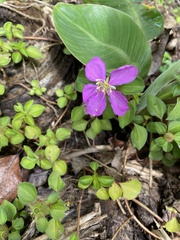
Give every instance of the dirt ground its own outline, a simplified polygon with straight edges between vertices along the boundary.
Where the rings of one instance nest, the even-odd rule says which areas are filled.
[[[178,162],[174,167],[168,168],[157,162],[149,163],[147,156],[147,149],[137,153],[128,141],[128,129],[123,133],[117,123],[113,121],[113,130],[110,132],[104,132],[96,139],[95,143],[87,141],[83,134],[74,133],[70,140],[68,140],[63,148],[62,158],[67,160],[69,168],[68,172],[64,178],[66,185],[62,192],[62,199],[71,203],[66,216],[63,220],[65,232],[60,238],[60,240],[67,240],[71,232],[75,231],[78,223],[80,228],[80,240],[89,240],[93,239],[100,240],[121,240],[172,239],[176,240],[180,239],[180,234],[167,234],[159,224],[162,220],[166,221],[169,217],[168,206],[172,206],[180,212],[180,165]],[[13,116],[13,105],[18,101],[23,103],[31,98],[28,93],[26,87],[28,79],[33,79],[36,75],[41,84],[45,83],[47,90],[47,97],[53,101],[56,99],[53,93],[54,89],[61,87],[68,83],[75,81],[79,69],[81,65],[74,57],[63,54],[64,47],[61,41],[55,32],[52,21],[52,10],[46,2],[33,0],[28,2],[28,6],[22,1],[7,1],[6,8],[0,3],[0,13],[1,25],[6,21],[11,21],[23,24],[26,28],[26,40],[38,47],[43,48],[43,54],[47,57],[35,67],[29,61],[24,65],[19,63],[17,67],[11,66],[6,69],[6,77],[0,72],[0,78],[7,83],[7,93],[1,100],[0,107],[3,115]],[[139,179],[143,185],[143,189],[137,200],[131,201],[125,201],[122,199],[116,202],[110,200],[106,201],[100,201],[91,190],[82,192],[77,186],[78,178],[83,175],[91,160],[97,160],[100,164],[100,172],[103,174],[108,174],[119,180],[123,178],[127,180],[133,178]],[[155,60],[159,55],[158,64],[161,65],[162,53],[166,50],[171,54],[173,61],[179,60],[180,55],[178,42],[179,38],[179,27],[174,14],[174,9],[180,6],[179,1],[171,1],[165,0],[163,6],[158,1],[144,1],[144,3],[151,5],[155,4],[164,17],[166,30],[161,36],[151,41],[152,49],[158,40],[161,43],[153,49],[153,55]],[[46,188],[46,182],[49,173],[36,168],[32,171],[23,171],[23,180],[31,182],[37,187],[40,196],[43,198],[49,194],[50,190]],[[42,99],[32,97],[36,102],[46,104],[47,109],[43,117],[38,119],[38,125],[45,129],[55,122],[62,113],[62,110],[56,109]],[[34,223],[32,220],[23,236],[24,240],[30,239],[43,240],[48,239],[44,234],[42,235],[36,232]],[[66,126],[70,115],[70,111],[75,105],[80,103],[81,99],[80,97],[69,109],[66,115],[59,124],[59,126]],[[1,156],[16,154],[17,149],[12,147],[2,150]],[[153,64],[148,77],[149,80],[158,74],[157,64]],[[124,173],[122,169],[125,159],[127,160]],[[53,4],[60,1],[52,1],[48,3]],[[64,2],[79,3],[76,1],[67,1]],[[49,42],[44,39],[55,39]],[[152,234],[158,235],[158,238],[153,237]],[[80,220],[78,216],[80,210]],[[29,38],[33,35],[33,39]]]

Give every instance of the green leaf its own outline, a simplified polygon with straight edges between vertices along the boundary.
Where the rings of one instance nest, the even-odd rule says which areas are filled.
[[[162,146],[163,151],[166,152],[170,152],[173,148],[173,146],[170,142],[166,141]]]
[[[8,53],[4,53],[0,52],[0,67],[3,67],[7,65],[11,62],[11,55]]]
[[[47,219],[44,217],[39,217],[41,218],[37,218],[36,221],[36,227],[39,232],[44,233],[47,227],[48,223]]]
[[[86,78],[84,70],[81,69],[78,74],[77,78],[75,82],[75,87],[77,91],[82,92],[85,85],[89,83],[93,83],[91,82]]]
[[[86,136],[91,139],[93,140],[97,135],[97,133],[96,133],[91,129],[93,128],[89,128],[86,132]]]
[[[72,121],[75,122],[73,121],[78,121],[82,119],[85,113],[84,107],[82,106],[77,106],[73,108],[71,112],[71,121]]]
[[[5,92],[5,85],[0,83],[0,95],[3,95]]]
[[[158,117],[159,119],[163,119],[162,118],[166,111],[166,106],[164,102],[160,99],[159,98],[152,95],[148,95],[147,98],[147,107],[148,111],[150,114],[150,115]]]
[[[149,158],[153,160],[158,161],[162,160],[164,156],[163,155],[163,151],[159,150],[161,151],[150,151],[149,156]]]
[[[22,56],[20,52],[13,52],[12,57],[12,59],[15,64],[19,63],[22,59]]]
[[[142,187],[142,185],[140,181],[136,179],[132,179],[132,180],[126,182],[120,183],[120,185],[122,189],[123,193],[123,197],[128,200],[130,200],[134,199],[140,194]]]
[[[79,238],[76,232],[73,232],[70,236],[69,240],[79,240]]]
[[[107,105],[106,108],[103,113],[103,119],[111,119],[115,117],[115,115],[113,111],[110,103],[108,102],[110,101],[107,101]]]
[[[23,168],[28,169],[29,169],[29,170],[34,168],[37,162],[37,159],[36,158],[24,157],[22,158],[20,163]]]
[[[96,193],[96,195],[99,199],[104,200],[108,200],[109,198],[108,190],[106,188],[102,187],[103,188],[98,189]]]
[[[98,134],[102,131],[102,127],[101,120],[97,118],[94,119],[96,120],[93,120],[91,124],[91,128],[93,131],[94,132],[97,134]]]
[[[0,225],[2,225],[6,223],[7,219],[7,215],[5,210],[4,210],[2,206],[0,206]]]
[[[90,165],[91,168],[94,172],[97,171],[98,167],[99,169],[99,164],[96,162],[91,162]]]
[[[165,224],[165,227],[168,232],[176,232],[180,231],[180,225],[177,219],[178,218],[173,217],[172,219]]]
[[[126,64],[132,64],[137,66],[139,70],[139,76],[142,77],[146,76],[150,66],[151,60],[151,52],[148,44],[141,29],[127,14],[109,7],[91,4],[89,5],[75,5],[59,3],[53,8],[53,17],[56,31],[70,52],[81,62],[85,65],[89,61],[95,56],[99,56],[106,64],[107,70],[114,69]]]
[[[23,204],[26,204],[31,203],[35,201],[37,197],[37,191],[36,189],[31,183],[27,182],[21,182],[23,183],[19,183],[18,188],[18,197]]]
[[[177,102],[175,106],[170,112],[168,115],[167,120],[176,120],[180,119],[180,98],[177,98]]]
[[[72,124],[72,128],[77,131],[84,131],[85,130],[88,123],[88,121],[81,119],[83,120],[74,121]]]
[[[180,132],[178,132],[174,134],[174,140],[180,148]]]
[[[91,185],[93,181],[93,177],[89,175],[85,175],[85,176],[80,177],[78,181],[78,187],[82,189],[86,189],[87,188]]]
[[[47,227],[45,231],[45,232],[49,238],[54,240],[59,238],[60,235],[58,227],[57,220],[53,219],[49,220],[49,221],[47,225]]]
[[[29,115],[25,115],[24,118],[25,123],[26,123],[31,126],[34,126],[35,125],[34,118],[33,117]]]
[[[178,132],[180,132],[180,121],[171,121],[168,126],[168,132],[170,132],[174,134]]]
[[[13,35],[14,38],[23,39],[23,36],[22,31],[19,30],[19,29],[15,29],[12,31]]]
[[[57,96],[58,97],[62,97],[64,95],[64,91],[61,89],[57,89],[55,92]]]
[[[150,144],[150,151],[157,152],[161,150],[161,147],[157,145],[157,144],[154,139],[153,139]]]
[[[147,105],[147,96],[150,95],[156,96],[157,94],[171,82],[175,79],[176,79],[176,75],[178,74],[180,67],[180,60],[170,65],[170,67],[154,80],[151,84],[146,90],[142,96],[140,100],[140,102],[138,106],[137,113],[141,112]],[[168,90],[172,92],[172,88],[168,88],[170,89]]]
[[[106,5],[114,8],[124,12],[127,14],[140,26],[148,40],[153,38],[157,36],[162,32],[163,28],[163,18],[159,11],[153,6],[149,6],[144,4],[140,4],[141,1],[123,0],[110,0],[112,1],[106,0],[83,0],[84,3],[93,3]]]
[[[52,172],[49,177],[48,180],[49,187],[53,189],[55,191],[60,191],[65,185],[63,181],[57,172]]]
[[[120,186],[115,182],[114,182],[111,187],[110,187],[108,191],[109,193],[110,198],[115,201],[116,200],[118,200],[122,195],[122,190]]]
[[[16,218],[16,219],[12,221],[12,227],[17,230],[21,230],[24,226],[24,222],[23,218]]]
[[[1,117],[0,120],[0,126],[5,127],[7,127],[10,123],[10,117],[6,116],[5,117]]]
[[[68,209],[65,205],[64,207],[64,204],[60,203],[57,203],[53,205],[50,207],[50,214],[52,217],[53,218],[59,220],[57,219],[62,219],[65,215],[65,211],[69,210]]]
[[[34,46],[30,46],[26,48],[28,56],[35,59],[43,58],[43,56],[40,50]]]
[[[166,124],[165,124],[161,122],[149,122],[146,127],[147,131],[148,131],[152,133],[165,134],[167,130],[167,128]]]
[[[20,240],[21,238],[19,231],[15,231],[8,234],[8,240]]]
[[[106,130],[107,131],[112,130],[112,126],[110,121],[107,119],[101,119],[102,130]]]
[[[64,96],[57,99],[57,104],[59,108],[65,108],[63,107],[67,106],[68,101],[67,97]]]
[[[143,124],[144,120],[143,116],[141,115],[135,115],[133,119],[133,122],[140,125]]]
[[[15,145],[18,144],[19,144],[23,142],[25,138],[23,134],[16,132],[14,136],[10,137],[10,142]]]
[[[110,176],[98,176],[98,179],[101,184],[101,186],[106,187],[107,187],[111,186],[114,182],[114,178],[113,178]]]
[[[34,101],[32,98],[31,100],[27,101],[24,106],[24,110],[27,112],[30,110],[33,105]],[[23,111],[23,107],[21,103],[18,102],[16,106],[15,104],[16,109],[18,106],[18,109],[17,110],[22,112]]]
[[[47,199],[47,204],[51,204],[57,202],[59,198],[59,193],[58,192],[54,192],[50,194]]]
[[[13,204],[6,200],[4,200],[1,205],[1,207],[5,210],[7,217],[7,221],[12,221],[15,216],[17,212],[16,208]]]
[[[67,165],[65,161],[63,160],[56,160],[54,163],[53,167],[53,171],[59,172],[57,173],[61,176],[62,176],[66,174],[67,170]]]
[[[146,128],[145,128],[142,126],[138,125],[134,123],[134,128],[131,133],[131,139],[133,146],[139,150],[144,146],[147,140],[148,135],[147,132]]]
[[[57,139],[60,141],[62,141],[69,138],[71,135],[71,130],[66,128],[59,128],[56,130],[56,134],[55,134]]]
[[[9,142],[7,137],[5,136],[0,136],[0,148],[7,146],[8,146],[8,142]]]
[[[171,153],[166,153],[162,160],[162,162],[165,166],[170,167],[172,167],[175,163],[177,160]]]
[[[24,208],[24,204],[22,204],[22,202],[17,198],[15,198],[13,202],[14,207],[15,206],[18,211],[22,210]]]
[[[60,153],[60,148],[56,145],[50,145],[46,147],[45,150],[45,156],[49,161],[54,162],[59,157]]]
[[[66,85],[64,89],[64,92],[69,95],[70,95],[74,92],[74,88],[72,84],[68,84],[70,85]]]
[[[46,159],[41,159],[40,164],[41,168],[45,170],[48,170],[52,168],[53,164]]]
[[[31,139],[36,139],[41,135],[41,131],[39,127],[37,126],[26,126],[25,129],[25,134],[26,138]]]
[[[33,117],[38,117],[42,114],[45,109],[45,107],[43,105],[39,104],[34,104],[30,109],[28,112],[28,114],[32,116]]]
[[[125,95],[129,95],[138,93],[142,92],[145,86],[144,84],[144,80],[142,78],[138,77],[135,80],[127,84],[125,84],[117,88]]]
[[[134,118],[135,114],[136,108],[134,101],[132,101],[128,103],[130,110],[127,111],[124,115],[120,117],[120,116],[118,117],[119,125],[122,129],[126,126],[130,124]]]

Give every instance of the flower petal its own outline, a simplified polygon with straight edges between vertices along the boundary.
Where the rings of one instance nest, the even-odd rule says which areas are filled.
[[[117,91],[112,91],[108,93],[109,97],[109,100],[110,102],[114,113],[119,116],[122,116],[129,110],[128,101],[125,96],[121,95],[123,94]]]
[[[136,78],[138,74],[138,70],[135,66],[131,65],[126,65],[121,67],[117,69],[116,69],[111,72],[109,84],[113,86],[126,84],[132,81]]]
[[[86,109],[87,113],[91,115],[92,116],[98,116],[102,115],[102,114],[104,111],[106,107],[106,96],[102,91],[101,93],[100,91],[95,94],[97,95],[93,95],[86,104]]]
[[[92,58],[86,65],[85,68],[85,72],[86,78],[92,81],[96,81],[97,79],[101,79],[105,80],[106,78],[106,68],[105,63],[100,59],[102,58],[96,57]]]
[[[95,84],[86,84],[83,89],[82,94],[84,104],[85,103],[89,101],[89,99],[95,95],[96,95],[97,87]]]

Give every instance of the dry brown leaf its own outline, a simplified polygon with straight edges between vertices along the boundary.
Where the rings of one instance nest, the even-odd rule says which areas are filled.
[[[18,183],[22,182],[19,163],[19,155],[12,155],[2,158],[0,158],[0,204],[4,200],[12,201],[16,196],[17,195],[17,191]]]

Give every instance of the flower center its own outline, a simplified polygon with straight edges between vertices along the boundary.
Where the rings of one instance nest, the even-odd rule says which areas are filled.
[[[109,79],[108,77],[106,80],[99,79],[95,80],[98,82],[96,82],[97,88],[96,87],[97,91],[100,91],[104,93],[104,94],[108,94],[109,92],[113,92],[111,91],[116,89],[116,87],[111,85],[108,83]]]

